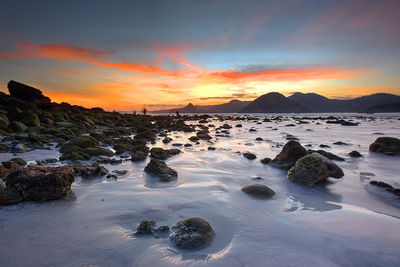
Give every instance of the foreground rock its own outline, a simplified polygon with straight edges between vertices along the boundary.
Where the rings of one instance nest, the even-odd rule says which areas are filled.
[[[209,223],[202,218],[194,217],[178,222],[173,228],[178,229],[170,235],[170,239],[174,242],[177,247],[184,249],[192,249],[201,247],[208,244],[214,239],[215,233],[213,229]]]
[[[301,158],[296,162],[295,166],[290,169],[288,173],[288,179],[299,184],[310,186],[312,186],[317,183],[325,180],[329,177],[340,178],[344,176],[343,170],[330,160],[320,154],[316,153],[312,153]]]
[[[13,172],[6,177],[6,188],[1,187],[0,192],[0,204],[4,205],[15,204],[24,201],[49,201],[59,199],[66,196],[71,189],[71,185],[74,180],[75,174],[72,166],[68,165],[58,167],[28,166],[27,168]]]
[[[389,154],[396,154],[400,153],[400,139],[395,138],[391,137],[380,137],[376,139],[376,141],[369,146],[369,151],[374,152]]]
[[[166,182],[176,179],[178,175],[176,171],[173,169],[169,167],[163,162],[159,160],[153,158],[148,164],[145,168],[144,171],[152,175],[159,177],[161,181]]]
[[[272,197],[275,193],[273,190],[266,186],[261,184],[250,184],[252,185],[248,185],[241,188],[241,192],[242,191],[256,198],[265,199]]]
[[[285,145],[282,150],[269,164],[275,167],[281,168],[287,170],[294,166],[297,160],[306,155],[307,155],[307,152],[305,148],[301,146],[299,142],[295,141],[290,141],[285,144]]]

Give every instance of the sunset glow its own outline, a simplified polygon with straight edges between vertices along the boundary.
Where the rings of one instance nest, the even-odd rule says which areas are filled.
[[[239,3],[227,12],[220,14],[230,3],[217,2],[198,3],[187,1],[180,4],[177,10],[165,3],[159,3],[157,13],[146,13],[152,6],[143,4],[121,6],[118,14],[109,14],[105,5],[99,8],[99,14],[91,15],[93,20],[103,16],[104,20],[82,27],[75,26],[91,19],[68,10],[61,15],[61,8],[49,3],[48,10],[54,15],[47,17],[28,3],[23,7],[10,4],[0,12],[0,33],[3,37],[0,42],[0,83],[2,91],[6,91],[6,83],[12,79],[31,84],[41,89],[54,101],[89,106],[100,106],[106,109],[127,110],[139,109],[146,105],[151,110],[162,108],[183,106],[190,102],[201,105],[223,103],[233,99],[251,100],[265,93],[276,91],[288,95],[294,92],[314,92],[328,97],[345,98],[380,92],[399,94],[400,35],[397,16],[400,6],[397,1],[361,1],[357,4],[346,1],[332,1],[327,4],[311,1],[255,2],[253,7]],[[22,16],[32,16],[41,27],[32,28]],[[57,16],[74,16],[74,21],[65,26]],[[298,14],[298,9],[311,11]],[[63,36],[57,35],[59,31],[65,32]]]

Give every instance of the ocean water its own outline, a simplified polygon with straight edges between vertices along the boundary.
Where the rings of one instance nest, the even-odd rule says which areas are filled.
[[[192,147],[174,147],[176,143],[191,143],[188,139],[193,133],[174,132],[169,135],[174,141],[163,145],[161,137],[154,146],[166,148],[180,148],[183,152],[168,159],[166,163],[178,172],[178,180],[164,183],[142,172],[149,160],[138,162],[127,161],[118,165],[103,165],[110,170],[128,170],[127,174],[116,180],[101,178],[88,181],[77,178],[67,199],[45,203],[26,203],[0,208],[0,266],[253,266],[400,266],[400,200],[379,188],[369,185],[370,180],[380,180],[400,188],[400,157],[368,152],[368,147],[378,136],[400,137],[400,114],[334,114],[361,123],[355,127],[348,127],[317,120],[291,127],[286,126],[295,122],[290,114],[282,114],[284,120],[280,122],[230,121],[209,120],[216,127],[226,123],[232,126],[241,123],[243,127],[230,129],[230,136],[215,136],[215,130],[211,128],[212,143],[204,141]],[[344,171],[344,177],[308,188],[287,181],[286,171],[262,164],[258,161],[264,157],[272,158],[280,152],[288,134],[296,136],[301,144],[317,150],[322,143],[331,146],[323,149],[345,158],[344,162],[335,161]],[[141,220],[148,219],[155,220],[158,225],[171,224],[188,217],[202,217],[212,225],[216,234],[212,243],[205,248],[186,251],[175,247],[168,237],[135,236],[136,227]],[[276,192],[275,196],[268,200],[255,199],[240,191],[240,187],[253,183],[265,184]],[[30,161],[60,156],[57,151],[38,150],[16,155]],[[248,160],[240,154],[247,151],[257,154],[257,160]],[[364,157],[360,158],[351,158],[346,154],[353,150],[359,151]],[[308,116],[325,117],[333,114],[297,114],[297,117]],[[1,153],[0,161],[11,159],[13,154]],[[347,146],[332,144],[338,141],[346,142]],[[208,146],[216,147],[216,151],[207,151]],[[257,114],[261,121],[267,114]],[[257,132],[248,132],[253,127]],[[264,141],[255,141],[260,136]]]

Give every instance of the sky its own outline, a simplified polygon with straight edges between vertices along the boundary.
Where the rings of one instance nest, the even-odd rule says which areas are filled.
[[[67,102],[88,107],[102,107],[108,110],[139,110],[144,106],[150,110],[180,107],[190,102],[196,105],[205,105],[223,103],[236,99],[248,101],[268,92],[279,92],[287,96],[295,92],[314,92],[330,98],[349,98],[381,92],[400,94],[400,0],[360,1],[318,0],[247,1],[201,0],[92,1],[45,1],[2,0],[0,11],[0,91],[7,92],[8,80],[16,80],[40,89],[55,102]]]

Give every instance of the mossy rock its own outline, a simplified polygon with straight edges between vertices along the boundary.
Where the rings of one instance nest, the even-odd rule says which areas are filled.
[[[148,141],[155,141],[156,137],[155,133],[149,130],[144,130],[146,131],[138,132],[134,137],[134,139],[140,139]]]
[[[178,174],[175,170],[169,167],[163,162],[153,158],[145,168],[144,171],[152,175],[159,177],[161,181],[165,182],[173,180],[177,178]]]
[[[263,199],[271,198],[275,193],[273,190],[266,186],[261,184],[250,184],[252,185],[247,185],[241,188],[241,191],[245,192],[245,193],[250,195],[256,198]]]
[[[79,136],[72,139],[61,147],[60,152],[63,153],[69,148],[73,147],[84,148],[94,147],[99,145],[99,144],[98,140],[93,137],[89,136]]]
[[[369,147],[369,151],[373,152],[384,153],[391,153],[396,154],[400,153],[400,139],[391,137],[380,137],[376,139],[374,143],[372,143]]]
[[[84,149],[84,152],[92,156],[107,156],[109,157],[114,155],[114,154],[111,150],[107,149],[97,146],[95,147],[91,147]]]
[[[213,239],[215,235],[214,230],[208,222],[202,218],[194,217],[179,222],[173,227],[178,229],[170,235],[170,239],[174,242],[177,247],[184,249],[193,249],[201,247],[206,245],[210,243]]]
[[[344,176],[342,169],[330,160],[318,153],[313,153],[305,156],[299,159],[296,163],[288,172],[288,179],[299,184],[304,185],[311,186],[317,183],[325,180],[329,177],[340,178]]]

